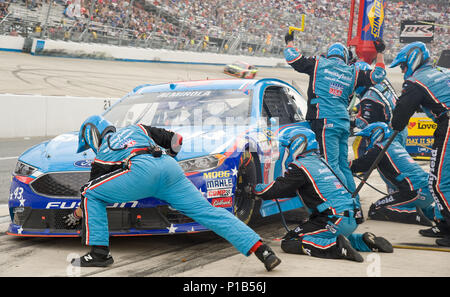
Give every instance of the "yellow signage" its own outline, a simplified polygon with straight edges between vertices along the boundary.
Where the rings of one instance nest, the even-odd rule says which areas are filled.
[[[408,137],[406,143],[407,146],[418,146],[427,148],[431,149],[432,146],[434,142],[434,139],[429,137],[417,137],[411,136],[413,137]]]
[[[375,39],[379,37],[384,19],[384,13],[383,0],[375,0],[372,6],[367,14],[367,16],[369,20],[371,28],[371,32],[373,36]]]
[[[430,118],[426,117],[412,117],[409,122],[408,127],[408,136],[433,136],[435,130],[437,126],[437,124],[433,122]]]

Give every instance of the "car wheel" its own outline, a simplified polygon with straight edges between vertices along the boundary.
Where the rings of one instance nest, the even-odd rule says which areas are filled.
[[[250,197],[251,193],[248,192],[249,186],[253,185],[257,183],[257,174],[255,161],[252,155],[249,151],[245,151],[241,156],[237,177],[235,195],[233,202],[233,209],[234,215],[242,221],[247,224],[250,222],[255,206],[255,200]]]

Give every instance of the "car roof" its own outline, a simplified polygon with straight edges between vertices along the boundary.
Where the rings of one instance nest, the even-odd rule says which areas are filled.
[[[213,79],[209,80],[204,80],[184,81],[168,83],[153,85],[143,85],[134,89],[134,93],[142,93],[140,94],[155,92],[197,91],[202,90],[216,90],[220,89],[225,90],[234,90],[246,88],[247,89],[252,89],[259,80],[245,79]]]
[[[168,92],[199,91],[208,90],[242,90],[247,92],[256,88],[263,87],[269,85],[290,85],[286,82],[276,78],[247,79],[241,79],[232,78],[228,79],[220,79],[200,80],[184,81],[156,84],[144,84],[136,87],[118,101],[122,101],[130,96],[149,93]]]

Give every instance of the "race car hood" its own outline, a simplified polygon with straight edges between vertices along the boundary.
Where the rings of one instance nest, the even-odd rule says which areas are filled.
[[[19,160],[36,168],[42,172],[77,171],[89,171],[91,162],[95,159],[95,155],[91,149],[87,150],[81,153],[76,153],[78,145],[78,139],[77,132],[73,132],[60,135],[48,141],[43,142],[30,148],[19,157]],[[225,152],[236,143],[238,135],[242,135],[249,128],[245,126],[241,127],[235,126],[231,129],[220,127],[207,127],[203,126],[199,128],[188,126],[190,127],[170,127],[171,130],[181,134],[183,137],[183,145],[181,150],[175,158],[179,161],[199,157],[211,154],[221,153]]]
[[[86,171],[90,170],[90,163],[94,160],[95,155],[91,149],[77,154],[76,152],[78,145],[78,136],[76,131],[75,132],[62,134],[48,141],[46,141],[32,147],[23,153],[19,158],[19,160],[32,166],[37,167],[39,171],[44,172],[71,171]]]

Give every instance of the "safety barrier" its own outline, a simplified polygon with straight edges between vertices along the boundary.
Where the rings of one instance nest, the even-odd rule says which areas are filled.
[[[16,36],[0,35],[0,50],[5,51],[6,51],[22,52],[24,46],[25,40],[25,38],[20,36]]]
[[[93,114],[98,114],[102,112],[117,100],[117,98],[72,97],[65,96],[17,95],[3,94],[0,97],[0,138],[30,137],[37,136],[52,136],[71,131],[77,131],[84,119]]]

